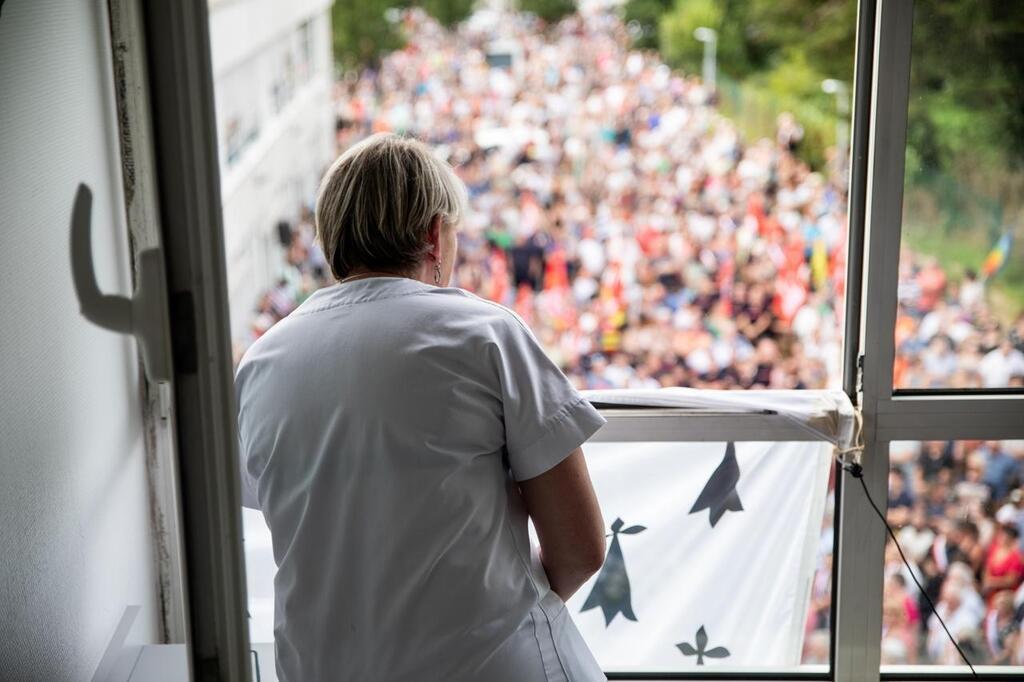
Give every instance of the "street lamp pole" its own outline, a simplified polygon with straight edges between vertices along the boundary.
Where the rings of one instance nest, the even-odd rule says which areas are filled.
[[[717,66],[716,61],[717,39],[717,32],[713,29],[701,26],[695,29],[694,36],[697,40],[703,43],[704,48],[703,52],[702,73],[702,77],[705,86],[712,92],[716,90],[716,76]]]
[[[831,94],[835,96],[836,111],[838,115],[836,126],[836,144],[837,162],[840,168],[846,168],[850,131],[849,126],[850,104],[850,91],[847,83],[836,79],[826,79],[821,83],[822,90],[827,94]]]

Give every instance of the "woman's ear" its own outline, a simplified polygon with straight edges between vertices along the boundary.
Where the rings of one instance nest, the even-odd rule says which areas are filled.
[[[435,215],[431,220],[428,230],[427,240],[430,247],[428,253],[435,261],[441,259],[442,243],[441,236],[443,220],[441,215]]]

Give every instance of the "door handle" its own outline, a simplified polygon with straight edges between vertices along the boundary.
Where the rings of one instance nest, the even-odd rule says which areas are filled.
[[[74,200],[71,222],[71,267],[74,286],[82,315],[93,324],[117,333],[134,335],[139,345],[146,374],[151,382],[168,382],[171,377],[170,356],[167,332],[164,321],[167,302],[164,290],[164,265],[160,248],[150,248],[139,253],[135,289],[131,298],[101,293],[96,279],[91,246],[91,222],[92,192],[86,184],[80,182]]]

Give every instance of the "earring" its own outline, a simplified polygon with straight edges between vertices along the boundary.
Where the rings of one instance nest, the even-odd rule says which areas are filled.
[[[441,278],[441,273],[440,262],[436,260],[434,268],[434,281],[435,285],[439,285]]]

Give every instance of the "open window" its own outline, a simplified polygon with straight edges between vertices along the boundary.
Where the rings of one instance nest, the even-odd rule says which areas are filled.
[[[246,3],[192,3],[147,9],[161,197],[172,297],[194,666],[245,667],[245,631],[267,640],[268,558],[254,524],[246,531],[250,600],[246,624],[234,463],[229,346],[237,352],[328,277],[311,236],[308,211],[319,173],[340,146],[380,128],[420,133],[456,164],[473,196],[475,217],[464,227],[456,284],[518,309],[553,357],[583,389],[655,389],[667,386],[776,389],[780,405],[802,390],[839,390],[862,412],[863,484],[833,465],[828,440],[794,428],[781,408],[737,411],[647,405],[605,407],[609,424],[587,456],[598,473],[636,460],[636,486],[665,486],[643,503],[665,518],[740,519],[727,485],[719,504],[695,510],[704,488],[670,493],[723,471],[781,467],[780,487],[801,480],[801,543],[787,575],[763,585],[768,597],[787,592],[794,643],[747,657],[703,620],[658,653],[612,652],[612,627],[642,628],[639,582],[630,607],[579,604],[573,618],[596,618],[592,643],[614,679],[813,679],[847,681],[970,674],[966,666],[896,668],[882,635],[890,625],[882,600],[894,590],[886,576],[886,532],[870,501],[887,508],[900,499],[901,441],[996,441],[1024,437],[1024,411],[1013,373],[972,394],[938,343],[906,344],[907,317],[953,341],[974,332],[934,314],[942,298],[931,260],[961,253],[923,227],[957,210],[973,217],[998,213],[977,196],[942,192],[944,180],[931,180],[907,133],[917,134],[915,88],[932,88],[948,60],[916,81],[914,40],[940,40],[944,4],[905,0],[822,3],[821,14],[779,18],[766,3],[749,3],[784,27],[777,43],[845,28],[845,52],[829,55],[827,74],[791,55],[778,79],[803,77],[816,90],[780,102],[726,68],[736,51],[769,49],[772,36],[734,32],[722,4],[675,21],[677,71],[661,55],[629,48],[650,39],[651,22],[585,2],[580,16],[544,27],[537,16],[502,17],[483,9],[457,28],[445,28],[419,7],[386,12],[386,40],[410,30],[407,44],[386,49],[372,71],[347,71],[335,80],[328,62],[328,5],[312,2],[245,15]],[[609,530],[629,571],[646,556],[673,555],[672,526],[616,510],[623,490],[605,483]],[[1003,215],[984,224],[974,252],[1003,259],[989,277],[1013,275],[1015,262],[1002,236],[1013,233],[1012,196],[998,199]],[[244,68],[247,41],[218,43],[219,30],[248,26],[266,66],[244,90],[259,102],[232,114],[231,91]],[[740,629],[765,615],[740,603],[724,603],[718,617]],[[687,563],[709,560],[691,551],[665,570],[664,584],[687,590]],[[949,369],[946,379],[923,386],[913,380],[915,362]],[[754,552],[783,529],[770,524],[746,540]],[[1011,299],[1002,328],[1012,345],[1020,310]],[[1003,55],[999,83],[1020,76],[1008,52]],[[979,296],[964,272],[956,301]],[[197,101],[202,121],[186,121],[179,107]],[[666,472],[664,480],[645,483],[643,464]],[[964,222],[951,221],[949,239],[959,245]],[[980,674],[1005,680],[1005,669],[978,668]],[[319,155],[301,154],[305,140]],[[580,591],[585,603],[596,584]]]

